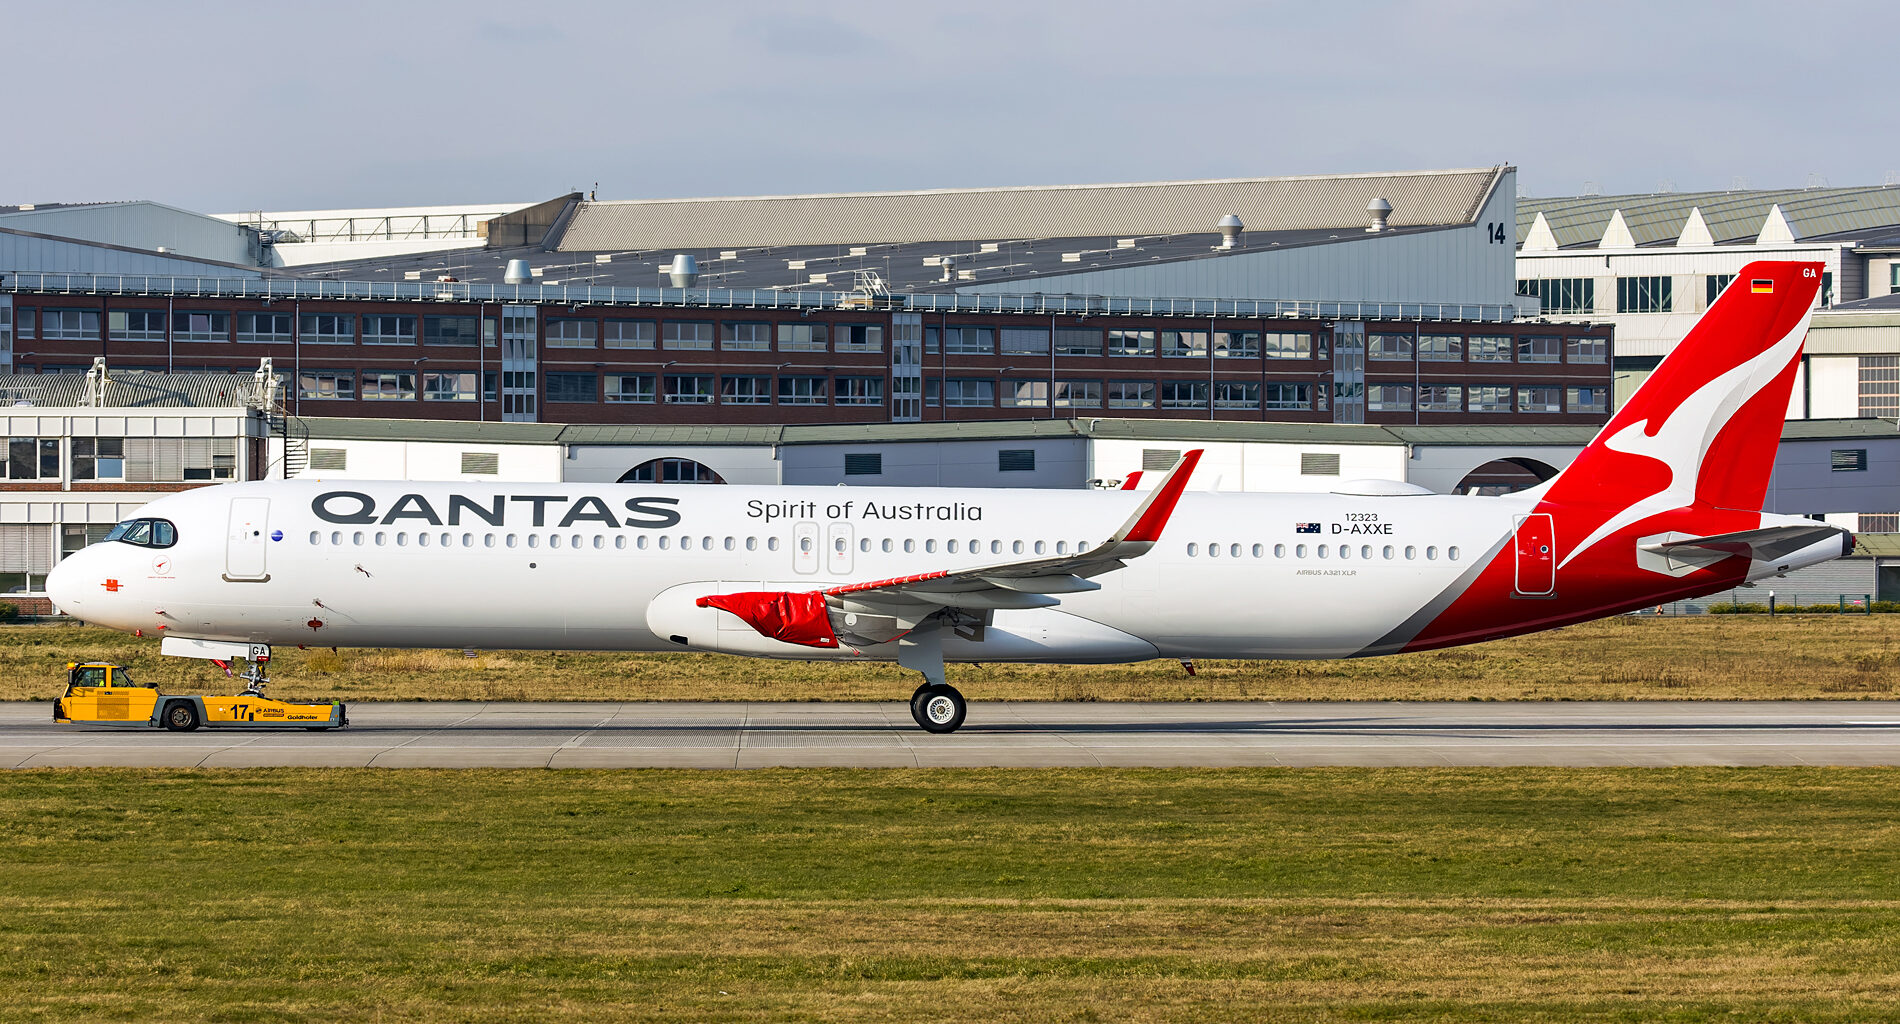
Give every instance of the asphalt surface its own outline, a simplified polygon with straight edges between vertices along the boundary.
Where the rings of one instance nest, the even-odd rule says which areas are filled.
[[[49,702],[0,703],[0,767],[73,766],[677,767],[740,768],[779,766],[1134,766],[1377,765],[1429,766],[1900,765],[1900,702],[1359,703],[973,703],[964,728],[951,735],[927,735],[911,721],[906,704],[887,703],[364,703],[350,707],[350,728],[331,732],[225,728],[176,733],[137,727],[54,724]]]

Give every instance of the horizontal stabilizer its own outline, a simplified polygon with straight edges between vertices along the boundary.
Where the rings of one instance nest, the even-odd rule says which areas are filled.
[[[1698,537],[1668,534],[1640,539],[1638,543],[1639,563],[1656,571],[1679,575],[1738,556],[1762,563],[1775,563],[1798,551],[1828,541],[1839,542],[1843,556],[1852,550],[1852,534],[1839,527],[1816,523],[1812,525],[1770,527],[1724,534]],[[1661,564],[1646,564],[1659,558]]]

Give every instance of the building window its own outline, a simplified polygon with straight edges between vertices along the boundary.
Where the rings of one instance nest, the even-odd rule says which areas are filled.
[[[851,476],[882,475],[882,453],[845,453],[844,458],[844,475]]]
[[[1507,413],[1511,411],[1512,389],[1508,386],[1486,385],[1474,385],[1469,387],[1469,411],[1475,413]]]
[[[998,451],[998,472],[1033,472],[1036,468],[1036,452],[1032,449],[1006,449]]]
[[[72,476],[75,481],[90,480],[122,480],[125,474],[124,443],[123,438],[106,438],[74,437],[71,442],[72,454]]]
[[[298,373],[298,396],[305,399],[324,399],[355,400],[355,377],[352,370],[305,370]]]
[[[416,374],[412,372],[374,372],[366,371],[362,373],[361,396],[363,400],[413,400],[416,396]]]
[[[1103,333],[1102,329],[1080,328],[1057,328],[1054,333],[1055,352],[1059,355],[1100,356],[1103,351]]]
[[[16,315],[17,338],[22,339],[30,338],[36,336],[37,316],[37,310],[30,307],[18,307]]]
[[[1208,353],[1208,331],[1190,331],[1162,330],[1160,334],[1160,352],[1163,357],[1172,358],[1206,358]]]
[[[991,380],[952,378],[944,381],[944,405],[952,407],[994,407],[996,403],[995,396],[995,382]]]
[[[827,378],[820,376],[780,376],[777,383],[778,401],[780,405],[794,405],[819,406],[827,404]]]
[[[662,458],[649,461],[633,468],[619,478],[619,483],[644,482],[713,484],[726,484],[725,480],[711,468],[693,460],[680,458]]]
[[[1560,337],[1545,335],[1520,335],[1517,340],[1517,358],[1520,363],[1556,363],[1561,361],[1563,345],[1563,341]]]
[[[654,349],[656,345],[657,327],[656,321],[608,319],[603,324],[603,347],[610,349]]]
[[[1705,282],[1706,295],[1705,300],[1706,305],[1713,305],[1728,285],[1734,281],[1737,275],[1733,274],[1711,274],[1706,277]]]
[[[1378,361],[1411,361],[1413,357],[1413,347],[1414,337],[1410,334],[1372,334],[1369,340],[1369,358]]]
[[[480,319],[473,315],[425,315],[423,319],[423,343],[427,345],[476,347],[479,343]]]
[[[1672,310],[1672,278],[1668,276],[1645,276],[1641,277],[1621,277],[1617,278],[1618,298],[1618,313],[1639,313],[1668,312]]]
[[[505,371],[502,376],[502,383],[504,388],[511,391],[524,392],[532,392],[536,390],[536,374],[532,371]]]
[[[1107,395],[1108,407],[1112,409],[1153,408],[1155,404],[1155,386],[1152,382],[1115,380],[1107,382]]]
[[[304,344],[353,344],[356,336],[356,318],[354,314],[301,314],[299,321],[298,340]]]
[[[98,340],[100,331],[100,315],[98,311],[67,309],[42,309],[38,338],[50,340]],[[22,335],[32,333],[31,316],[22,318]],[[161,332],[157,340],[163,340],[161,324]]]
[[[1339,476],[1341,468],[1341,456],[1336,453],[1321,453],[1303,452],[1300,456],[1300,473],[1304,476]]]
[[[482,375],[482,400],[486,402],[497,401],[499,392],[499,373],[495,371],[484,371]]]
[[[1156,338],[1154,330],[1118,329],[1108,329],[1106,352],[1111,356],[1153,356],[1156,351]]]
[[[1830,467],[1832,472],[1852,472],[1865,471],[1867,467],[1867,449],[1850,449],[1842,450],[1830,450]]]
[[[162,311],[131,310],[127,311],[113,310],[108,315],[109,332],[111,340],[128,341],[164,341],[166,314]]]
[[[1310,333],[1267,332],[1263,337],[1263,353],[1267,359],[1307,359],[1313,357],[1313,339]]]
[[[1900,416],[1900,356],[1861,356],[1858,362],[1858,415],[1863,418],[1875,417],[1892,419]]]
[[[713,348],[714,340],[714,326],[713,322],[693,321],[666,321],[663,326],[662,347],[669,350],[709,350]]]
[[[605,401],[609,404],[653,404],[656,400],[656,376],[651,374],[607,374],[605,378]]]
[[[367,344],[400,345],[413,344],[416,339],[416,317],[412,315],[364,314],[361,319],[362,343]]]
[[[1260,408],[1260,385],[1255,382],[1220,381],[1215,383],[1213,391],[1214,408],[1224,410],[1256,410]]]
[[[1004,355],[1035,355],[1048,356],[1051,351],[1051,331],[1043,328],[1003,328],[998,333],[999,352]]]
[[[499,453],[491,452],[461,452],[460,457],[460,472],[464,475],[487,475],[494,476],[499,474]]]
[[[590,404],[596,402],[597,376],[592,373],[560,372],[546,372],[545,377],[545,402],[552,403]]]
[[[881,377],[869,376],[842,376],[835,379],[835,404],[842,406],[881,406],[883,402],[883,393],[884,381]]]
[[[721,402],[728,405],[769,405],[771,401],[771,377],[759,375],[729,375],[721,377]]]
[[[1563,388],[1555,386],[1520,386],[1517,390],[1517,408],[1520,413],[1562,413]]]
[[[590,319],[564,318],[547,318],[546,323],[545,345],[551,349],[591,349],[596,347],[599,326],[597,321]]]
[[[477,374],[473,372],[455,371],[451,372],[425,372],[422,376],[422,398],[426,401],[476,401]]]
[[[770,351],[772,333],[770,324],[762,322],[726,322],[721,324],[721,347],[726,350],[741,351]]]
[[[714,400],[716,378],[710,375],[667,375],[665,379],[666,383],[666,401],[670,404],[711,404]]]
[[[1304,383],[1271,382],[1266,384],[1263,391],[1264,409],[1278,411],[1309,411],[1312,406],[1312,385]]]
[[[1098,380],[1057,380],[1054,385],[1051,401],[1054,407],[1063,408],[1100,408],[1102,404],[1102,383]]]
[[[1584,337],[1565,339],[1565,362],[1576,364],[1604,364],[1607,360],[1608,340],[1601,338]]]
[[[4,478],[14,480],[58,479],[60,475],[59,443],[58,439],[20,438],[9,438]]]
[[[1256,331],[1216,331],[1213,336],[1214,354],[1216,358],[1259,358],[1261,350],[1261,333]]]
[[[883,351],[883,326],[873,324],[836,324],[834,328],[836,339],[835,351],[869,353]]]
[[[1003,406],[1007,408],[1048,408],[1050,400],[1050,382],[1046,380],[1020,379],[1003,380]]]
[[[288,313],[238,313],[237,318],[237,341],[241,343],[288,343],[294,340],[292,315]]]
[[[230,314],[226,312],[177,311],[174,326],[174,340],[185,342],[226,342],[230,340]]]
[[[1209,387],[1206,381],[1165,381],[1161,383],[1160,396],[1160,406],[1165,409],[1206,409],[1208,405]]]
[[[1495,336],[1473,335],[1468,339],[1468,362],[1512,362],[1513,347],[1511,338],[1504,336]]]
[[[1419,361],[1440,362],[1463,362],[1463,337],[1455,335],[1431,334],[1418,336],[1416,343]]]
[[[1377,412],[1412,412],[1413,396],[1413,388],[1407,385],[1372,384],[1367,389],[1368,411]]]
[[[924,406],[936,408],[940,403],[941,382],[936,379],[925,379],[924,384]]]
[[[994,351],[994,330],[988,327],[974,326],[951,326],[945,331],[943,350],[946,355],[991,355]]]
[[[823,352],[828,350],[828,331],[826,325],[821,323],[780,323],[777,328],[778,346],[780,352]]]
[[[1564,278],[1560,279],[1538,279],[1518,280],[1516,294],[1540,299],[1541,311],[1546,314],[1588,314],[1594,312],[1594,278]]]
[[[1567,393],[1566,402],[1568,412],[1575,414],[1601,414],[1607,412],[1607,389],[1602,387],[1570,386],[1566,389]]]
[[[1455,413],[1463,411],[1463,393],[1460,385],[1430,385],[1418,387],[1418,411],[1423,412],[1444,412]]]

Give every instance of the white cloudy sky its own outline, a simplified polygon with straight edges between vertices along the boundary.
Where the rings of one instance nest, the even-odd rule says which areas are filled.
[[[1876,3],[1476,2],[1016,2],[862,3],[344,2],[248,3],[8,4],[1,80],[9,145],[0,150],[0,203],[149,198],[203,211],[541,200],[577,186],[614,198],[1180,179],[1516,164],[1528,194],[1674,190],[1900,182],[1900,136],[1891,57],[1900,15]]]

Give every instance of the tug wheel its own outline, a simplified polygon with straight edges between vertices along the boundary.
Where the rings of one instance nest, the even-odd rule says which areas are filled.
[[[200,727],[199,717],[194,706],[186,701],[175,701],[168,705],[163,715],[163,724],[166,729],[172,731],[192,731]]]

